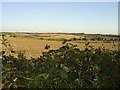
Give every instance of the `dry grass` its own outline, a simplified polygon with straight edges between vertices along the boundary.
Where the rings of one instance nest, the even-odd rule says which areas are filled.
[[[9,40],[8,41],[13,47],[16,52],[21,51],[25,51],[25,54],[27,58],[33,57],[36,58],[40,56],[45,50],[44,48],[46,44],[50,45],[51,48],[49,49],[57,49],[62,46],[62,45],[61,41],[55,41],[41,40],[29,38],[12,37],[5,37]],[[114,44],[112,43],[95,42],[90,44],[95,47],[95,48],[100,47],[103,45],[105,48],[109,49],[114,50],[118,49],[118,44],[116,41]],[[72,35],[68,35],[58,34],[60,35],[56,34],[48,34],[52,36],[51,37],[51,38],[55,37],[53,38],[59,38],[63,37],[61,38],[67,38],[65,39],[76,37],[77,39],[77,36]],[[75,41],[76,42],[72,41],[74,42],[69,42],[77,45],[78,45],[78,48],[83,49],[85,49],[85,43],[81,42],[83,43],[79,43]],[[3,45],[3,50],[6,50],[7,51],[4,46]],[[18,54],[14,54],[15,56]],[[45,33],[44,36],[46,35]]]
[[[30,33],[31,34],[21,33],[15,33],[16,35],[25,36],[31,36],[36,35],[42,38],[48,38],[55,39],[59,39],[64,38],[65,39],[76,38],[80,38],[81,36],[70,35],[62,34],[46,34],[48,33],[44,34],[38,34],[40,33],[36,34]]]
[[[53,41],[39,40],[35,39],[23,38],[19,38],[7,37],[7,38],[10,43],[14,48],[15,51],[21,51],[25,50],[25,55],[28,57],[37,57],[44,51],[46,50],[44,48],[46,44],[50,45],[51,47],[51,49],[56,49],[60,47],[62,45],[61,42],[57,41]],[[4,48],[3,46],[3,50],[7,50]]]
[[[59,34],[40,34],[40,36],[49,36],[47,37],[43,37],[46,38],[58,39],[62,38],[66,39],[75,38],[80,38],[80,36],[71,35]]]

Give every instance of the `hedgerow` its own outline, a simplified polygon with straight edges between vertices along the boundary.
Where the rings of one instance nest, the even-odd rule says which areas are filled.
[[[18,53],[18,57],[15,57],[11,55],[6,55],[4,50],[3,52],[2,50],[2,78],[3,88],[16,88],[20,87],[33,88],[79,88],[118,88],[120,84],[120,51],[118,50],[107,50],[103,48],[93,48],[88,41],[85,45],[87,45],[86,46],[85,50],[81,50],[74,45],[73,44],[64,42],[63,44],[65,44],[63,46],[56,50],[50,50],[42,53],[42,55],[36,59],[34,58],[28,59],[24,56],[24,52],[20,52]]]

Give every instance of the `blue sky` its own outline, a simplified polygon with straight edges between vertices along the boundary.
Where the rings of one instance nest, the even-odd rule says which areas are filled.
[[[44,33],[49,32],[64,32],[87,33],[109,34],[117,34],[118,32],[118,3],[116,2],[4,2],[3,5],[2,10],[2,14],[3,22],[2,20],[3,27],[3,31],[22,32],[40,32]]]

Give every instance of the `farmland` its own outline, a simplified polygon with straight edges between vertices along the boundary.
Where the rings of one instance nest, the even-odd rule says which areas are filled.
[[[78,36],[76,35],[60,34],[40,34],[28,33],[30,34],[24,33],[11,33],[13,34],[8,34],[6,35],[6,39],[7,39],[9,43],[10,41],[11,46],[13,46],[14,50],[17,51],[25,51],[26,58],[27,56],[28,58],[32,57],[36,58],[40,56],[45,49],[44,50],[45,45],[49,45],[50,46],[50,50],[53,49],[57,49],[62,46],[62,43],[63,39],[79,39],[77,40],[72,40],[67,42],[71,43],[76,44],[78,48],[84,50],[86,48],[85,45],[86,42],[90,42],[90,45],[95,47],[96,48],[101,47],[105,47],[107,49],[113,50],[117,50],[118,48],[118,41],[102,41],[94,40],[96,41],[86,40],[88,41],[84,40],[78,40],[84,36],[82,35]],[[3,50],[7,50],[6,49],[3,45]],[[17,37],[12,37],[12,36],[16,36]]]
[[[120,52],[118,49],[118,42],[116,37],[112,40],[104,40],[100,37],[89,37],[82,35],[60,34],[36,34],[30,33],[32,34],[22,33],[3,33],[2,37],[1,35],[2,47],[1,53],[2,55],[2,87],[5,88],[59,88],[119,88],[120,82]],[[113,37],[109,37],[106,39],[113,39]]]

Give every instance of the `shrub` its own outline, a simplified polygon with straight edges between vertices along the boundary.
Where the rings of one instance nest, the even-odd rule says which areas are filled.
[[[113,51],[107,50],[103,48],[94,48],[90,47],[90,43],[88,41],[86,44],[86,48],[85,50],[81,50],[76,47],[78,45],[74,45],[70,43],[63,44],[65,45],[56,50],[50,50],[41,54],[43,55],[36,59],[32,58],[28,60],[25,58],[24,53],[19,52],[17,59],[13,56],[9,55],[7,56],[3,54],[2,59],[3,63],[2,72],[3,84],[3,88],[8,87],[6,88],[13,87],[22,87],[39,88],[43,88],[47,87],[54,88],[118,88],[120,84],[119,82],[120,80],[120,51]]]

